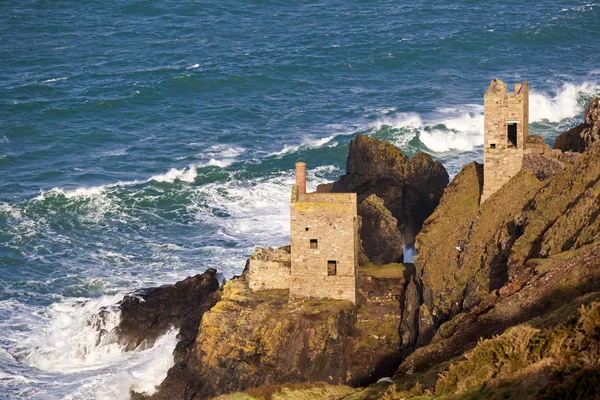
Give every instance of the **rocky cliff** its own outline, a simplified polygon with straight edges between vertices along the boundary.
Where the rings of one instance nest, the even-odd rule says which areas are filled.
[[[580,152],[584,151],[593,143],[600,140],[600,97],[596,97],[588,105],[584,112],[584,123],[581,124],[563,133],[556,138],[554,146],[554,149],[559,149],[563,151]]]
[[[158,338],[171,329],[180,329],[178,350],[187,347],[196,337],[198,326],[204,312],[213,307],[219,299],[216,292],[219,287],[215,269],[210,268],[202,274],[187,278],[173,285],[166,285],[152,288],[142,289],[124,297],[118,306],[121,313],[121,321],[115,332],[118,343],[122,345],[126,351],[141,350],[152,346]]]
[[[399,261],[394,248],[404,245],[411,247],[424,221],[433,211],[439,202],[449,180],[447,172],[441,163],[425,153],[418,153],[410,159],[392,144],[370,137],[359,135],[351,141],[346,166],[346,174],[333,184],[319,190],[330,190],[334,192],[357,192],[359,204],[370,196],[375,195],[383,201],[383,205],[396,220],[398,230],[402,235],[402,240],[388,241],[387,248],[384,253],[380,253],[376,260],[370,261],[384,264]],[[364,222],[370,216],[363,212],[373,208],[363,207],[358,211]],[[367,246],[364,253],[372,255],[380,250],[371,248]],[[371,243],[368,238],[361,235],[362,242]]]
[[[399,294],[404,286],[404,266],[392,265],[385,268],[360,270],[361,306],[358,310],[349,302],[332,300],[288,301],[289,293],[285,290],[250,291],[243,277],[228,281],[220,293],[220,301],[203,315],[195,341],[187,353],[169,372],[152,399],[168,399],[179,398],[202,399],[234,391],[286,383],[325,382],[352,385],[367,384],[381,377],[391,375],[400,361],[399,352],[400,345],[397,330],[399,322]],[[147,398],[142,394],[134,394],[135,398]]]
[[[530,398],[534,399],[593,398],[600,396],[600,246],[600,142],[591,144],[579,158],[564,164],[562,170],[541,180],[532,173],[522,171],[484,203],[480,204],[482,178],[480,165],[474,163],[466,166],[448,187],[437,209],[425,222],[416,242],[419,251],[413,274],[409,271],[402,297],[400,333],[404,358],[392,380],[349,391],[331,385],[306,387],[272,387],[272,398],[310,398],[311,390],[319,390],[324,398],[365,399]],[[249,393],[247,399],[260,398]]]
[[[592,142],[578,158],[562,158],[560,167],[542,175],[523,170],[482,204],[480,200],[483,181],[482,165],[468,164],[447,187],[435,211],[426,218],[414,243],[419,253],[414,265],[371,266],[360,269],[358,285],[360,300],[357,308],[345,302],[328,300],[288,302],[286,291],[249,291],[243,278],[235,279],[214,295],[220,297],[210,311],[205,310],[196,336],[152,399],[181,398],[198,399],[221,395],[221,399],[295,398],[365,399],[380,398],[592,398],[600,394],[600,191],[600,142]],[[359,136],[352,144],[348,173],[332,186],[341,190],[362,190],[363,242],[372,260],[395,258],[393,240],[408,224],[399,220],[385,200],[395,199],[407,204],[408,179],[411,160],[387,145]],[[421,171],[436,170],[435,166],[423,158]],[[359,164],[375,157],[380,161],[376,167]],[[396,185],[405,182],[402,191],[383,184]],[[375,380],[386,376],[394,378],[375,384]],[[245,394],[225,395],[242,389]],[[378,193],[369,188],[376,181]],[[405,171],[400,179],[397,170]]]

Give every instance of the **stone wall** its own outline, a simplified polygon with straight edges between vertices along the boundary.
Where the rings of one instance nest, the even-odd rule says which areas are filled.
[[[291,261],[290,298],[328,298],[346,300],[356,303],[356,266],[358,247],[357,197],[355,193],[317,193],[299,194],[297,188],[293,188],[291,206]],[[330,262],[335,262],[335,272],[331,271]]]
[[[249,287],[252,291],[272,289],[288,289],[290,282],[291,260],[290,250],[289,246],[278,248],[256,248],[253,256],[249,259],[248,270],[248,281]]]
[[[484,186],[481,201],[484,201],[501,187],[521,169],[525,146],[529,136],[528,127],[529,102],[528,89],[528,82],[514,85],[514,94],[507,93],[507,84],[495,78],[491,83],[484,97]],[[516,145],[509,140],[508,130],[510,124],[516,124]]]

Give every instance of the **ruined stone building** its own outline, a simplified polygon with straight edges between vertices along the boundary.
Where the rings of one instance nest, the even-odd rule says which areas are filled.
[[[359,244],[356,193],[306,193],[306,163],[296,163],[296,184],[292,186],[290,209],[290,246],[277,249],[257,249],[248,266],[248,278],[251,290],[277,289],[289,289],[290,299],[303,298],[326,298],[346,300],[356,303],[357,297],[356,289],[358,249]]]
[[[529,87],[528,82],[514,84],[514,93],[507,93],[507,84],[498,79],[493,79],[484,96],[484,184],[481,202],[483,202],[498,190],[524,167],[524,160],[529,160],[529,164],[540,164],[547,163],[548,157],[556,156],[540,136],[529,136]],[[536,169],[537,165],[530,165],[529,168]]]

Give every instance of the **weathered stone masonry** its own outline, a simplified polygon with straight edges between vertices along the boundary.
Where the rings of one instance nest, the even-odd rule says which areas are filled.
[[[483,202],[499,189],[523,168],[524,157],[540,156],[546,159],[554,158],[554,163],[560,151],[552,151],[540,136],[529,136],[529,87],[528,82],[514,84],[514,93],[507,93],[507,84],[495,78],[490,84],[484,96],[484,184],[481,202]]]
[[[357,299],[356,283],[357,279],[356,269],[358,257],[358,246],[359,240],[357,210],[357,193],[306,193],[306,167],[304,163],[296,163],[296,184],[292,186],[290,209],[290,236],[291,242],[289,254],[285,248],[267,250],[258,248],[249,263],[248,279],[251,290],[289,288],[290,299],[303,298],[326,298],[346,300],[356,303]]]
[[[482,203],[521,170],[525,146],[529,135],[528,126],[529,105],[528,82],[514,85],[514,94],[507,93],[507,84],[495,78],[491,83],[484,97],[484,185],[482,197]]]

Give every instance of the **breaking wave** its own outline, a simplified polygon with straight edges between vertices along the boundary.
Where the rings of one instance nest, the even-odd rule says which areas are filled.
[[[104,399],[129,399],[131,389],[152,394],[163,379],[174,362],[172,352],[175,347],[177,332],[172,330],[157,340],[153,347],[142,351],[124,352],[122,347],[117,344],[114,331],[120,321],[120,314],[115,304],[123,295],[114,295],[93,300],[85,299],[67,299],[53,304],[46,309],[36,309],[11,300],[0,302],[1,313],[14,312],[19,314],[11,316],[12,325],[28,326],[28,329],[18,329],[4,344],[15,357],[6,352],[8,368],[4,371],[1,386],[22,385],[26,382],[35,384],[27,389],[27,396],[35,398],[44,393],[44,389],[36,386],[35,370],[23,371],[13,367],[23,362],[52,377],[54,389],[66,398],[77,399],[91,398]],[[82,384],[73,388],[72,381],[77,381]],[[24,313],[23,307],[30,312]]]
[[[530,96],[530,122],[539,122],[544,120],[555,123],[570,118],[579,118],[588,100],[599,92],[600,88],[595,83],[585,82],[579,85],[566,83],[552,93],[540,93],[535,91],[531,91]]]
[[[454,108],[441,108],[430,114],[406,113],[398,112],[390,115],[386,114],[390,109],[384,110],[383,114],[373,125],[371,131],[373,135],[377,136],[384,131],[390,135],[390,139],[400,148],[405,150],[416,141],[433,153],[460,152],[472,151],[483,144],[483,106],[470,104]],[[532,90],[530,94],[530,123],[545,121],[555,123],[580,117],[587,102],[592,97],[600,92],[600,88],[595,83],[585,82],[581,84],[564,83],[560,88],[550,92],[539,92]]]

